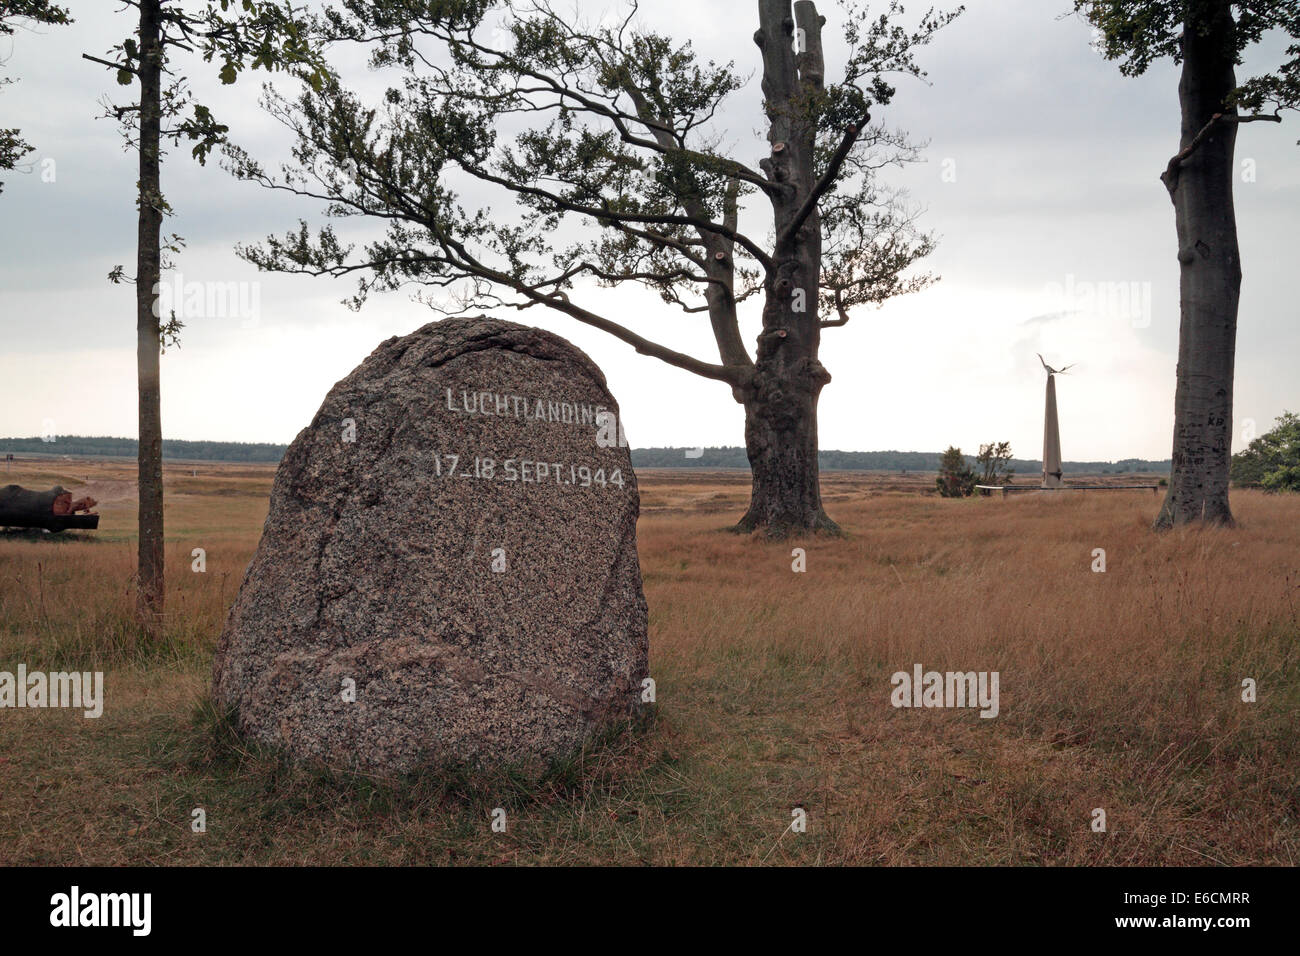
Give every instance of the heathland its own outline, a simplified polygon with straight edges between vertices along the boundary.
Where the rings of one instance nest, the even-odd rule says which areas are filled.
[[[296,767],[241,741],[206,703],[214,641],[261,532],[274,466],[258,464],[171,465],[166,469],[168,622],[163,643],[143,646],[131,626],[135,509],[130,461],[17,461],[5,480],[42,488],[58,483],[101,500],[97,533],[0,533],[0,669],[105,671],[105,714],[96,720],[65,710],[0,709],[0,864],[432,863],[1295,864],[1300,856],[1300,652],[1300,497],[1234,492],[1237,528],[1150,532],[1160,498],[1141,490],[956,500],[932,496],[932,475],[829,474],[823,484],[828,508],[847,536],[776,542],[727,534],[748,499],[744,474],[642,471],[639,539],[658,704],[651,726],[591,748],[530,792],[512,780],[427,776],[394,784],[319,767]],[[894,709],[890,676],[918,665],[937,671],[998,671],[999,716],[983,720],[975,709]],[[492,832],[490,814],[506,808],[507,832]],[[793,810],[806,812],[807,832],[790,830]],[[204,810],[206,833],[192,830],[194,809]],[[1096,809],[1106,811],[1106,832],[1093,830]],[[1245,680],[1257,686],[1255,702],[1242,700]],[[194,548],[204,549],[204,571],[195,571]]]

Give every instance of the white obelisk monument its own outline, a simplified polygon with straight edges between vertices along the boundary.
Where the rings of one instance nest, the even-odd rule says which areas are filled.
[[[1043,454],[1043,471],[1041,488],[1063,488],[1062,473],[1063,475],[1059,430],[1055,384],[1054,379],[1055,374],[1062,373],[1071,366],[1058,370],[1048,366],[1039,353],[1040,361],[1047,372]]]

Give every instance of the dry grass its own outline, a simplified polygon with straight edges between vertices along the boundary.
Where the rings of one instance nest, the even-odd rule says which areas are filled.
[[[954,501],[908,493],[896,477],[832,475],[826,481],[827,508],[850,536],[779,544],[722,533],[742,510],[747,483],[736,475],[644,474],[640,543],[659,705],[654,727],[600,745],[530,795],[511,780],[429,777],[398,785],[283,764],[275,755],[250,750],[203,708],[212,644],[261,529],[271,469],[203,465],[168,470],[169,633],[165,647],[141,648],[128,624],[134,507],[128,498],[104,504],[100,533],[78,537],[0,536],[0,667],[105,669],[108,700],[104,717],[92,722],[66,712],[0,711],[0,863],[474,863],[1295,864],[1300,854],[1297,638],[1300,634],[1300,498],[1234,493],[1239,528],[1154,535],[1147,530],[1160,500],[1141,491]],[[927,669],[1001,672],[1001,716],[981,720],[974,711],[894,710],[889,675],[918,663]],[[129,478],[129,464],[23,463],[9,479],[35,486],[89,479],[91,489]],[[508,833],[492,834],[487,813],[497,805],[509,811]],[[785,832],[795,805],[808,810],[808,833]],[[189,571],[193,547],[207,548],[207,574]],[[208,833],[189,831],[190,809],[207,811]],[[1258,681],[1258,703],[1240,701],[1244,677]],[[1092,833],[1089,814],[1106,809],[1108,833]],[[795,546],[807,549],[807,573],[790,570]],[[1091,572],[1093,548],[1106,549],[1107,573]]]

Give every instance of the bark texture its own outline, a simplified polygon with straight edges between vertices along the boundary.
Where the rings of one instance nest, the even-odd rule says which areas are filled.
[[[773,536],[802,531],[839,529],[823,510],[819,487],[817,405],[821,391],[831,378],[818,359],[820,332],[818,309],[822,252],[821,218],[817,209],[818,181],[814,163],[815,127],[808,108],[824,91],[824,62],[821,39],[823,19],[809,0],[795,2],[792,16],[789,0],[759,0],[760,26],[754,38],[762,53],[764,94],[770,152],[760,165],[769,180],[781,188],[771,193],[776,239],[773,258],[776,268],[766,281],[762,329],[752,376],[736,393],[746,409],[746,448],[752,471],[751,506],[737,527],[740,532],[761,529]],[[797,55],[794,48],[796,27],[803,42]]]
[[[139,61],[140,105],[138,232],[136,287],[138,394],[138,484],[139,489],[137,619],[149,637],[159,636],[164,608],[162,441],[160,398],[160,325],[155,306],[160,275],[160,244],[163,203],[160,187],[160,134],[162,51],[160,39],[160,0],[140,0]]]
[[[1182,72],[1179,87],[1181,114],[1181,150],[1193,149],[1162,176],[1174,204],[1180,269],[1180,331],[1170,487],[1154,525],[1158,530],[1197,521],[1232,523],[1228,497],[1235,347],[1241,271],[1233,197],[1234,150],[1237,125],[1231,112],[1224,110],[1225,99],[1235,87],[1233,21],[1229,2],[1192,4],[1184,30]]]
[[[58,514],[70,513],[71,495],[58,485],[47,491],[38,491],[11,484],[0,488],[0,525],[5,524],[7,520],[30,519],[43,519]],[[57,507],[61,501],[65,504],[61,511]]]

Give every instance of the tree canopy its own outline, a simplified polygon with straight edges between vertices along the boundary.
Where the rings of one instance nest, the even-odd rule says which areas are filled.
[[[32,25],[65,25],[72,22],[67,9],[46,0],[0,0],[0,36],[13,36],[18,29]],[[0,128],[0,170],[10,171],[17,168],[34,147],[22,137],[20,128]],[[0,88],[16,81],[11,77],[2,77],[0,81]],[[3,192],[3,182],[0,182],[0,192]]]
[[[788,186],[769,177],[768,159],[752,165],[722,149],[730,135],[712,125],[724,102],[747,83],[734,64],[703,61],[690,43],[636,26],[637,3],[615,25],[582,26],[544,2],[344,0],[321,20],[327,37],[371,46],[371,66],[401,70],[406,76],[374,106],[336,82],[293,100],[269,93],[268,107],[296,136],[295,167],[275,177],[242,150],[232,150],[234,171],[245,178],[323,201],[329,217],[372,216],[387,221],[386,235],[355,251],[327,225],[314,234],[306,227],[240,252],[266,269],[359,278],[354,308],[370,294],[415,283],[450,293],[432,304],[449,314],[543,304],[617,336],[640,350],[698,374],[731,382],[752,362],[736,328],[735,305],[760,292],[777,267],[772,243],[746,214],[746,197],[783,193]],[[922,288],[934,277],[905,271],[933,249],[933,237],[916,228],[918,210],[877,177],[880,169],[917,160],[918,148],[903,132],[869,121],[870,108],[890,103],[893,75],[924,77],[914,53],[959,12],[928,12],[910,32],[896,22],[902,9],[896,3],[875,19],[848,3],[844,32],[851,49],[841,80],[797,101],[802,121],[815,125],[817,183],[793,230],[798,231],[816,206],[824,238],[818,308],[825,327],[845,325],[851,308]],[[660,345],[569,299],[582,277],[604,286],[638,282],[687,313],[710,313],[722,364],[709,363]],[[473,181],[514,202],[467,210],[460,191]],[[788,134],[791,116],[771,121]]]
[[[1107,58],[1116,61],[1125,76],[1142,76],[1153,62],[1166,57],[1180,65],[1185,57],[1184,24],[1193,24],[1203,37],[1212,37],[1224,46],[1229,61],[1241,66],[1243,52],[1274,30],[1281,30],[1294,41],[1285,49],[1285,59],[1272,70],[1245,78],[1224,98],[1219,111],[1185,148],[1171,159],[1162,178],[1171,189],[1179,165],[1195,150],[1218,122],[1280,122],[1282,110],[1300,110],[1300,5],[1272,0],[1075,0],[1075,10],[1085,16],[1100,31],[1101,51]],[[1227,29],[1218,14],[1225,8],[1233,13]]]
[[[1300,491],[1300,416],[1285,410],[1276,420],[1275,426],[1268,432],[1253,439],[1245,449],[1232,457],[1231,476],[1234,482],[1245,487],[1258,487],[1273,491]]]

